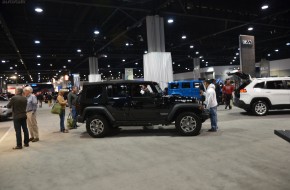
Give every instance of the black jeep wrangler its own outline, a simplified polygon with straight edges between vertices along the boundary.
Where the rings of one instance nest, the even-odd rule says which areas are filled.
[[[105,137],[110,131],[110,129],[117,128],[120,126],[149,126],[161,124],[167,125],[175,122],[176,130],[182,135],[191,136],[199,134],[203,122],[209,118],[209,113],[203,109],[201,105],[197,103],[196,99],[183,97],[163,96],[162,91],[156,82],[146,81],[109,81],[105,82],[84,83],[82,92],[79,94],[77,102],[78,122],[84,123],[86,120],[86,129],[90,136],[95,137]]]

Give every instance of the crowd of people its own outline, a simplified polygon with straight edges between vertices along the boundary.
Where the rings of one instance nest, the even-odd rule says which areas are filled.
[[[15,150],[23,148],[22,137],[21,129],[25,135],[23,141],[25,147],[29,147],[29,142],[39,142],[39,133],[37,121],[37,111],[38,107],[42,108],[43,101],[47,101],[49,107],[53,106],[52,105],[52,101],[58,102],[61,106],[61,112],[59,113],[60,123],[60,132],[64,133],[68,133],[68,131],[65,127],[64,121],[65,119],[65,109],[68,104],[70,109],[70,113],[73,119],[73,124],[72,128],[77,128],[76,115],[77,117],[76,108],[76,102],[78,89],[77,87],[73,87],[71,92],[68,95],[65,101],[64,95],[66,91],[60,90],[58,94],[53,94],[52,92],[48,92],[44,95],[43,93],[39,92],[34,94],[31,86],[27,86],[23,88],[21,87],[16,88],[15,92],[15,96],[12,97],[7,105],[8,108],[12,108],[14,129],[16,133],[16,146],[12,148]]]

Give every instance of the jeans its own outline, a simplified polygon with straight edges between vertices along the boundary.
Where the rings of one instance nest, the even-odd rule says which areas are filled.
[[[60,130],[61,132],[65,131],[65,127],[64,123],[65,117],[65,109],[61,109],[61,113],[59,114],[60,120]]]
[[[74,106],[72,106],[72,112],[73,124],[73,128],[77,128],[77,114],[76,107]]]
[[[213,107],[212,107],[209,109],[210,113],[211,128],[211,129],[216,130],[218,129],[217,122],[217,106]]]
[[[29,135],[27,126],[26,122],[26,118],[21,118],[19,119],[15,119],[13,120],[14,124],[14,126],[16,134],[16,138],[17,146],[22,147],[22,139],[21,128],[22,128],[24,135],[24,144],[29,144]]]

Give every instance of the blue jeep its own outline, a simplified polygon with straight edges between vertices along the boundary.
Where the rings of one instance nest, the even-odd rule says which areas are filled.
[[[203,81],[199,80],[186,80],[182,81],[178,81],[170,82],[168,84],[168,95],[183,96],[193,97],[198,99],[201,100],[200,90],[206,91],[205,90],[205,88],[203,84]]]

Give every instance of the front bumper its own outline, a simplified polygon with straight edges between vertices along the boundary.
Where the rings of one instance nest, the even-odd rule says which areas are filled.
[[[202,112],[201,117],[201,121],[203,122],[207,120],[209,117],[210,119],[210,113],[208,109],[204,109]]]

